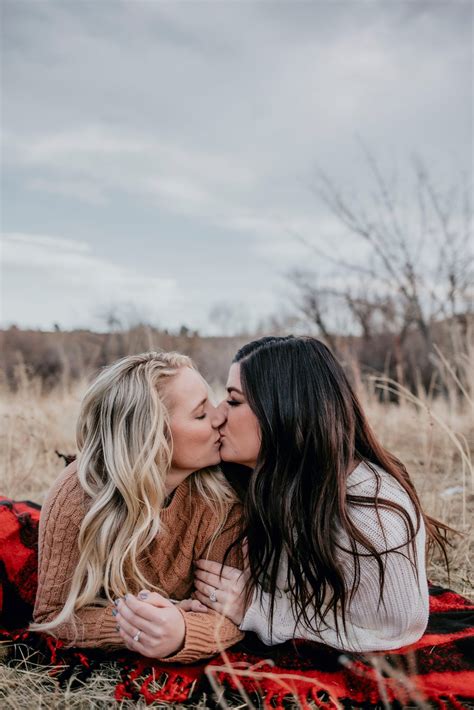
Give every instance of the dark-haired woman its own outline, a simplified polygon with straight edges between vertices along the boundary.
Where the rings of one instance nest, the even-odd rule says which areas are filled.
[[[222,438],[221,458],[253,468],[245,504],[249,564],[247,574],[226,566],[207,561],[199,560],[196,575],[197,596],[203,604],[228,616],[243,630],[255,631],[264,643],[274,645],[296,637],[321,642],[342,650],[358,652],[395,649],[419,640],[428,621],[428,592],[425,565],[425,538],[443,545],[442,526],[424,513],[404,465],[380,445],[342,368],[326,346],[312,337],[288,337],[258,339],[240,349],[229,371]]]

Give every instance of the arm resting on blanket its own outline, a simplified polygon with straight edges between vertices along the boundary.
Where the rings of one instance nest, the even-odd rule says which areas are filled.
[[[79,528],[85,512],[84,494],[74,471],[68,467],[50,490],[41,515],[39,541],[39,571],[38,588],[34,612],[34,621],[38,623],[53,621],[64,607],[73,574],[79,558],[78,542]],[[183,647],[175,654],[160,660],[179,663],[188,663],[209,657],[240,640],[244,635],[235,624],[217,613],[183,612],[186,632]],[[112,613],[114,606],[104,600],[104,606],[98,606],[102,600],[98,600],[97,606],[89,605],[76,611],[76,626],[71,619],[47,632],[57,636],[69,646],[116,648],[124,648],[125,644],[116,628],[116,621]],[[208,514],[206,505],[199,532],[194,543],[195,558],[208,555],[211,560],[222,561],[227,548],[238,534],[241,513],[239,504],[231,505],[224,529],[214,542],[213,533],[217,526],[216,516]],[[231,558],[236,565],[242,567],[241,551],[235,551]]]
[[[38,586],[33,616],[35,623],[43,623],[53,621],[63,609],[69,589],[70,582],[79,559],[79,553],[77,543],[80,525],[84,512],[84,503],[83,492],[77,479],[71,472],[75,469],[75,463],[71,463],[59,477],[51,489],[42,509],[39,528],[39,555]],[[72,620],[64,622],[55,628],[46,632],[62,640],[66,646],[117,648],[124,648],[123,640],[116,630],[116,621],[112,615],[113,603],[102,606],[88,606],[76,611],[76,626]]]
[[[269,645],[281,643],[293,638],[299,638],[326,644],[338,649],[358,652],[394,649],[416,642],[425,631],[428,619],[428,590],[425,569],[425,528],[422,520],[415,538],[416,565],[413,558],[411,547],[406,545],[407,531],[405,522],[399,513],[391,509],[379,507],[379,519],[374,507],[350,505],[351,519],[364,533],[382,556],[385,572],[385,580],[382,599],[379,604],[379,574],[376,562],[361,545],[359,551],[365,551],[366,555],[359,558],[360,564],[360,584],[352,599],[348,603],[346,614],[346,631],[342,623],[342,617],[338,615],[338,635],[333,612],[328,613],[323,622],[314,618],[310,629],[297,619],[291,605],[289,595],[282,589],[277,589],[272,633],[269,628],[270,596],[264,592],[260,600],[260,590],[256,589],[251,603],[240,626],[242,630],[256,632],[262,641]],[[388,481],[382,486],[381,497],[395,500],[407,509],[416,531],[415,511],[408,497],[398,485]],[[354,565],[352,556],[347,552],[339,551],[339,560],[350,592],[354,577]],[[341,536],[340,545],[349,550],[347,537]],[[286,580],[286,566],[282,566],[281,578]],[[399,545],[403,546],[396,551],[386,552]]]

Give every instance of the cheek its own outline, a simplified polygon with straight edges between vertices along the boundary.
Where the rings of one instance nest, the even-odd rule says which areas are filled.
[[[247,409],[242,409],[236,406],[228,415],[227,424],[226,428],[229,433],[232,447],[244,454],[252,456],[256,456],[260,448],[261,438],[258,422],[252,412]]]
[[[172,426],[173,451],[173,464],[175,467],[186,468],[193,467],[197,464],[201,463],[200,458],[205,454],[209,455],[209,449],[217,435],[212,436],[212,427],[197,420],[197,423],[193,423],[189,425],[176,425]],[[205,461],[206,465],[211,462]]]
[[[247,409],[243,409],[236,408],[233,429],[233,434],[240,434],[246,438],[258,431],[258,426],[252,413]]]

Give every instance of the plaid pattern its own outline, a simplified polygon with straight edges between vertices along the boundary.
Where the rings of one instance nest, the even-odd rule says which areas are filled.
[[[37,580],[37,535],[40,507],[28,501],[17,502],[0,497],[0,639],[8,648],[7,663],[23,658],[25,644],[35,661],[58,666],[53,672],[62,685],[74,674],[81,681],[100,671],[102,662],[116,661],[122,677],[115,689],[115,699],[143,699],[148,703],[159,701],[173,704],[189,701],[203,693],[224,690],[227,699],[238,696],[269,708],[283,708],[290,697],[306,707],[309,700],[319,707],[376,708],[427,702],[438,708],[465,708],[468,701],[474,699],[474,604],[454,592],[434,586],[430,586],[430,620],[425,634],[416,644],[394,651],[361,655],[346,654],[319,644],[296,641],[269,648],[251,634],[238,645],[210,661],[193,665],[172,667],[127,651],[107,654],[99,650],[64,649],[62,643],[47,635],[29,633],[26,627],[32,616]]]

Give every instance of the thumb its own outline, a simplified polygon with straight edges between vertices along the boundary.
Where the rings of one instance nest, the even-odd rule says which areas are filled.
[[[172,607],[173,605],[171,601],[160,594],[155,592],[151,592],[147,590],[141,590],[136,597],[140,600],[151,604],[156,607],[162,607],[160,608],[168,607]]]

